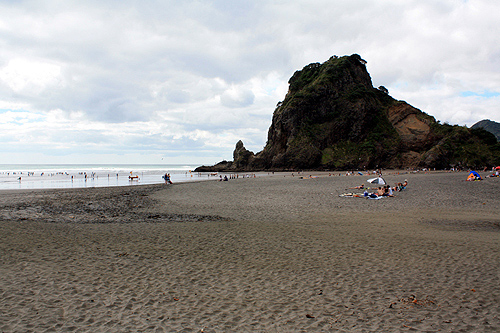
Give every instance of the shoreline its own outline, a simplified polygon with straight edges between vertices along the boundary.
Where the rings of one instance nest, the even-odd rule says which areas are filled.
[[[0,178],[0,193],[12,191],[50,190],[69,189],[106,188],[156,185],[162,185],[165,181],[148,178],[144,181],[135,181],[128,179],[128,173],[121,172],[120,183],[113,184],[109,184],[109,177],[100,174],[101,178],[108,179],[108,185],[99,184],[99,176],[92,178],[89,175],[88,182],[82,178],[80,179],[75,179],[77,184],[75,186],[72,179],[54,180],[56,184],[59,182],[60,186],[53,186],[49,178],[47,182],[49,185],[45,187],[39,187],[42,185],[29,185],[25,187],[15,188],[22,184],[11,179],[10,183],[15,183],[20,185],[10,185],[12,188],[2,188],[2,182]],[[228,173],[220,172],[215,176],[210,173],[198,173],[186,171],[176,171],[171,178],[176,183],[187,183],[211,180],[217,181],[219,175],[237,175],[244,179],[246,175],[256,175],[257,177],[268,176],[288,176],[295,175],[295,177],[303,177],[307,178],[310,174],[315,177],[324,177],[328,176],[335,177],[360,177],[357,171],[317,171],[313,170],[309,171],[272,171],[238,172]],[[387,175],[396,175],[427,173],[460,173],[468,171],[456,171],[442,170],[426,171],[394,170],[384,170],[382,176]],[[374,172],[364,171],[362,177],[370,178],[377,177]],[[34,181],[28,178],[28,183],[43,183],[44,181],[39,179]],[[164,174],[155,174],[155,178],[159,178]],[[56,174],[62,174],[61,171]],[[353,173],[348,175],[346,173]]]
[[[172,178],[178,181],[190,181],[194,176],[199,177],[199,175],[191,172],[189,165],[106,165],[0,165],[0,188],[17,190],[22,189],[76,188],[126,186],[142,184],[155,184],[164,182],[162,178],[165,173],[170,173]],[[132,180],[129,176],[133,176]]]
[[[0,195],[0,273],[0,330],[16,332],[42,331],[46,330],[92,332],[123,331],[167,331],[222,332],[233,331],[320,332],[443,331],[500,331],[500,295],[498,291],[500,232],[499,177],[478,182],[465,182],[466,173],[455,173],[383,174],[389,184],[408,178],[409,187],[394,197],[377,200],[338,197],[348,188],[356,185],[367,177],[325,176],[301,179],[283,174],[237,180],[105,188],[43,190],[28,192],[11,191]]]

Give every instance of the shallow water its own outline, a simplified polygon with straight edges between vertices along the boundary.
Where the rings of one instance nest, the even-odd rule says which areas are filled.
[[[202,180],[206,180],[213,176],[206,173],[198,173],[190,172],[196,167],[191,165],[74,165],[0,165],[0,189],[37,189],[60,188],[76,188],[122,186],[128,186],[165,183],[163,177],[167,171],[171,176],[171,182],[185,182]],[[129,179],[129,176],[134,176],[133,180]]]

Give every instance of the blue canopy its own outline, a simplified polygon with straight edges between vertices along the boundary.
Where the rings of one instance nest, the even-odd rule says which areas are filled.
[[[471,171],[470,174],[474,175],[477,179],[482,179],[480,175],[475,171]]]

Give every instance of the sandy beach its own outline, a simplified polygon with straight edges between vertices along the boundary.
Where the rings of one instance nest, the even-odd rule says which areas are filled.
[[[285,172],[253,178],[239,178],[225,182],[213,181],[128,187],[7,191],[0,191],[0,332],[406,332],[500,332],[500,178],[488,178],[482,181],[466,182],[467,173],[440,172],[401,174],[394,173],[383,175],[390,185],[408,179],[409,187],[393,197],[380,200],[339,197],[343,192],[362,192],[348,188],[366,183],[367,176],[331,176],[327,173],[304,173],[304,180]]]

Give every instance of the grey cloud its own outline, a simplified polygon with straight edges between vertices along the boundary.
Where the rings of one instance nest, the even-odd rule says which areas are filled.
[[[231,108],[239,108],[248,106],[253,104],[255,97],[251,90],[245,90],[228,91],[224,92],[221,96],[221,101],[222,105]]]
[[[409,0],[404,2],[386,1],[332,1],[328,0],[283,2],[271,1],[132,1],[48,1],[0,2],[2,21],[0,28],[0,71],[13,59],[20,58],[61,67],[60,77],[37,90],[27,88],[15,90],[0,80],[0,105],[19,105],[40,113],[60,109],[68,117],[79,111],[85,120],[114,125],[137,122],[141,126],[158,125],[160,112],[166,121],[176,125],[168,128],[169,133],[145,132],[140,135],[123,130],[128,146],[117,144],[112,149],[126,151],[164,147],[172,150],[227,149],[229,158],[233,147],[226,148],[192,139],[194,131],[205,131],[212,137],[226,139],[221,133],[241,136],[255,147],[264,144],[274,106],[285,97],[270,93],[253,85],[272,71],[283,82],[308,63],[326,61],[330,56],[357,53],[368,61],[368,68],[375,86],[385,85],[396,99],[403,99],[445,121],[455,117],[445,109],[448,104],[459,109],[460,119],[469,123],[479,117],[500,120],[493,102],[479,101],[472,106],[463,105],[460,95],[464,88],[472,91],[493,90],[500,85],[500,35],[492,33],[500,28],[497,17],[500,3],[486,0],[456,1]],[[111,145],[106,134],[76,131],[72,134],[75,141],[105,150]],[[66,134],[53,129],[52,141]]]
[[[181,103],[179,104],[189,103],[191,100],[191,96],[189,92],[182,90],[171,90],[166,93],[166,98],[170,101],[174,103]]]

